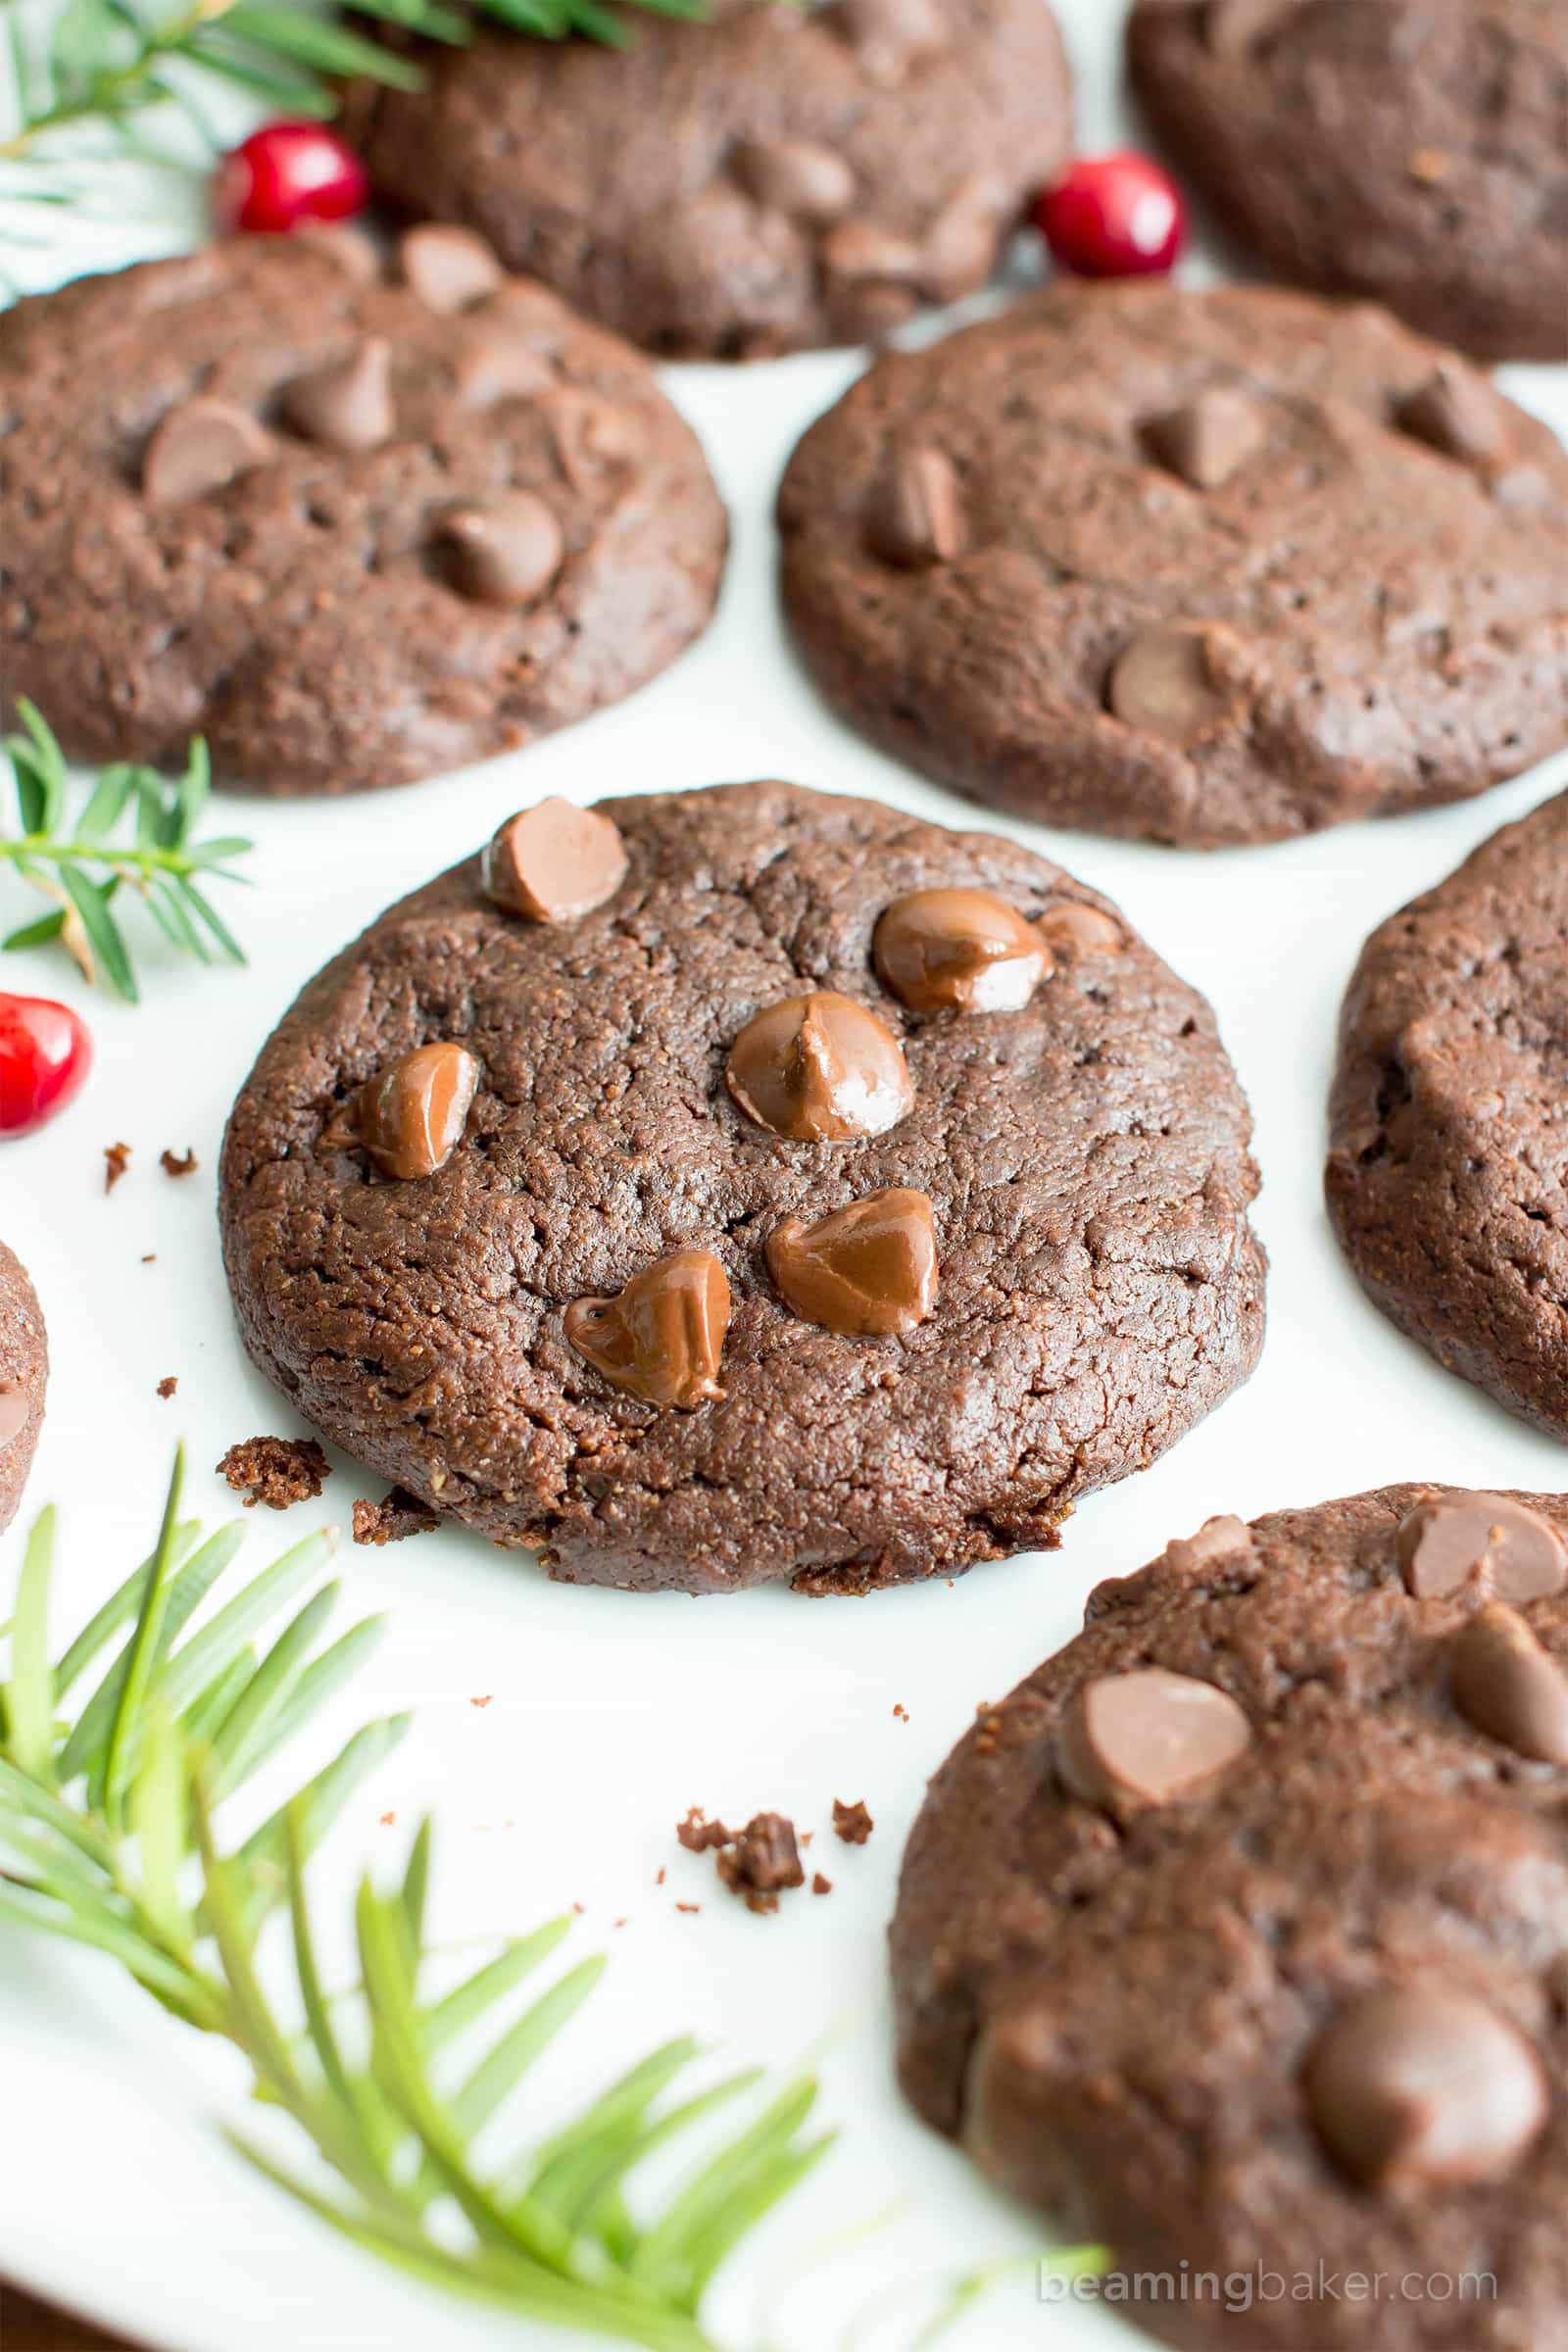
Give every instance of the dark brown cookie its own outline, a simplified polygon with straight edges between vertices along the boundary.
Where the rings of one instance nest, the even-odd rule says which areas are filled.
[[[1282,277],[1324,291],[1380,299],[1423,331],[1489,358],[1568,359],[1568,0],[1141,0],[1129,24],[1133,84],[1172,154],[1233,230]]]
[[[1246,1107],[1206,1005],[1076,881],[1008,841],[918,823],[891,808],[768,783],[603,803],[625,856],[599,867],[602,902],[552,923],[506,910],[484,885],[513,901],[517,828],[389,911],[309,986],[264,1051],[232,1113],[220,1184],[226,1265],[251,1354],[323,1434],[418,1499],[512,1544],[536,1547],[564,1580],[716,1592],[786,1577],[808,1592],[860,1591],[1047,1544],[1078,1496],[1152,1460],[1249,1374],[1261,1340],[1262,1259],[1246,1218],[1255,1187]],[[932,949],[915,1011],[876,975],[878,918],[930,891],[1004,902],[949,946],[950,1003],[929,1004],[942,956]],[[1008,909],[1035,923],[1045,956],[1028,1001],[989,1013],[968,1008],[975,957],[1017,955]],[[520,836],[539,904],[562,895],[538,856],[573,857],[571,829],[560,821]]]
[[[949,300],[984,282],[1033,190],[1056,172],[1070,149],[1070,77],[1046,0],[836,0],[820,8],[717,0],[706,24],[640,18],[626,47],[526,40],[491,27],[466,47],[419,45],[426,88],[411,95],[365,83],[350,98],[350,126],[381,194],[409,214],[466,223],[482,231],[514,267],[537,273],[591,315],[661,354],[733,359],[868,337],[906,318],[922,302]]]
[[[362,240],[244,239],[75,284],[18,305],[0,319],[0,630],[6,639],[5,696],[34,698],[74,757],[182,764],[190,735],[203,733],[222,780],[269,793],[339,793],[412,780],[524,743],[625,693],[670,661],[710,618],[725,551],[726,520],[699,449],[641,358],[530,282],[507,279],[477,240],[427,228],[406,238],[394,280]]]
[[[1497,395],[1486,377],[1375,312],[1254,287],[1195,294],[1166,284],[1062,284],[926,350],[885,357],[804,437],[779,497],[785,606],[801,651],[827,695],[856,724],[901,758],[976,798],[1052,822],[1201,847],[1264,841],[1475,794],[1568,740],[1568,458],[1549,431]]]
[[[981,1718],[935,1778],[906,1856],[892,1941],[902,2082],[920,2112],[1006,2187],[1049,2208],[1074,2235],[1114,2249],[1102,2292],[1141,2327],[1201,2352],[1501,2352],[1559,2343],[1568,2325],[1568,2251],[1559,2226],[1568,2151],[1568,1499],[1401,1487],[1257,1521],[1216,1520],[1138,1575],[1098,1590],[1082,1635]]]
[[[1568,1183],[1561,1147],[1568,1102],[1563,1054],[1568,1004],[1568,796],[1559,796],[1482,845],[1452,876],[1384,923],[1366,944],[1346,1001],[1332,1104],[1327,1195],[1333,1225],[1364,1288],[1385,1313],[1446,1365],[1555,1437],[1568,1438]]]
[[[48,1352],[43,1313],[26,1272],[11,1250],[0,1242],[0,1532],[16,1517],[43,1420],[48,1371]]]

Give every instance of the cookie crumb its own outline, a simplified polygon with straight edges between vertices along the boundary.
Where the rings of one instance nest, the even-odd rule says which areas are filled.
[[[159,1397],[166,1400],[172,1397],[176,1393],[178,1385],[177,1376],[167,1376],[158,1382],[156,1392]]]
[[[677,1825],[676,1834],[679,1842],[688,1851],[699,1854],[714,1848],[721,1848],[733,1842],[734,1834],[719,1821],[709,1822],[701,1808],[693,1806],[684,1821]]]
[[[674,1907],[678,1912],[691,1915],[695,1915],[701,1911],[702,1906],[697,1903],[677,1901]]]
[[[171,1148],[165,1148],[160,1153],[160,1165],[169,1177],[176,1179],[188,1176],[196,1171],[199,1164],[193,1150],[188,1146],[183,1157],[176,1155]]]
[[[859,1799],[848,1805],[835,1798],[833,1805],[833,1826],[836,1836],[847,1844],[863,1845],[872,1834],[874,1822],[863,1802]]]
[[[628,1919],[624,1916],[612,1921],[612,1928],[616,1930],[624,1929],[628,1923]]]
[[[230,1447],[216,1468],[232,1490],[244,1495],[245,1508],[261,1503],[273,1510],[284,1510],[296,1502],[318,1495],[331,1469],[318,1441],[293,1440],[272,1436],[258,1436]]]
[[[894,1703],[893,1714],[896,1719],[907,1723],[910,1719],[907,1711],[902,1703]]]
[[[434,1530],[439,1524],[437,1515],[401,1487],[394,1487],[379,1502],[365,1498],[356,1498],[352,1507],[352,1533],[354,1544],[380,1546]]]
[[[145,1265],[156,1262],[156,1253],[145,1253],[141,1258],[140,1262]]]
[[[105,1194],[110,1193],[126,1172],[131,1154],[131,1147],[122,1141],[104,1149],[105,1170]]]
[[[657,1873],[655,1885],[662,1887],[665,1883],[667,1874],[665,1868],[661,1866]]]
[[[810,1885],[810,1890],[813,1895],[826,1895],[832,1891],[832,1882],[825,1877],[821,1872],[817,1872],[813,1875]]]
[[[492,1702],[493,1694],[487,1694],[479,1696],[472,1696],[469,1700],[470,1706],[482,1710],[488,1708]]]
[[[574,1901],[571,1907],[574,1914],[578,1916],[585,1915],[585,1905],[579,1901]]]
[[[379,1817],[380,1825],[388,1827],[395,1826],[396,1820],[396,1812],[388,1810]]]
[[[793,1823],[781,1815],[770,1813],[756,1815],[731,1843],[718,1849],[715,1862],[719,1878],[726,1888],[744,1899],[751,1910],[760,1914],[776,1913],[778,1891],[801,1886],[805,1879]]]

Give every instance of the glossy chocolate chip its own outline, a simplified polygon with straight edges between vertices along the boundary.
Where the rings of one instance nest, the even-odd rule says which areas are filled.
[[[745,141],[736,152],[734,169],[740,182],[761,205],[813,224],[825,225],[842,218],[850,209],[856,193],[855,175],[845,159],[829,146],[801,140]]]
[[[1446,1596],[1471,1585],[1501,1600],[1516,1603],[1557,1593],[1568,1584],[1568,1546],[1551,1523],[1528,1507],[1495,1494],[1481,1493],[1425,1500],[1405,1515],[1396,1532],[1396,1553],[1408,1591],[1420,1598]]]
[[[1506,456],[1509,440],[1506,415],[1499,397],[1486,378],[1454,360],[1440,359],[1430,378],[1397,406],[1396,418],[1402,429],[1462,464],[1478,467],[1489,466]]]
[[[910,1332],[930,1315],[938,1294],[938,1269],[933,1213],[930,1199],[915,1190],[893,1188],[876,1191],[808,1226],[796,1216],[783,1220],[766,1241],[766,1259],[774,1282],[793,1311],[805,1321],[846,1336],[886,1337]]]
[[[475,601],[510,608],[528,606],[545,593],[559,570],[564,557],[564,535],[556,516],[544,501],[530,491],[513,491],[482,504],[454,508],[441,520],[438,535],[446,550],[452,581],[463,594]]]
[[[1045,910],[1036,927],[1054,957],[1120,954],[1126,944],[1121,927],[1112,916],[1097,908],[1074,903],[1063,903]]]
[[[554,389],[543,404],[550,436],[562,473],[571,486],[580,490],[590,485],[607,469],[631,464],[642,454],[641,427],[629,410],[592,392],[562,384]]]
[[[1235,391],[1217,387],[1152,420],[1145,428],[1145,440],[1159,463],[1193,486],[1204,490],[1220,487],[1232,478],[1261,447],[1265,437],[1265,424],[1254,401]]]
[[[715,1380],[731,1312],[730,1287],[719,1259],[706,1249],[687,1249],[663,1258],[634,1277],[614,1298],[582,1298],[568,1305],[564,1322],[568,1343],[617,1388],[654,1404],[690,1409],[725,1394]]]
[[[1252,1734],[1246,1714],[1234,1699],[1210,1683],[1154,1668],[1094,1678],[1078,1690],[1064,1714],[1056,1739],[1056,1767],[1065,1786],[1083,1800],[1118,1817],[1200,1793],[1214,1784],[1250,1745]]]
[[[220,488],[269,462],[274,447],[271,437],[250,413],[225,400],[199,395],[169,409],[149,438],[142,461],[141,487],[149,506],[162,508],[183,504]]]
[[[1203,635],[1192,628],[1153,626],[1137,635],[1122,652],[1111,673],[1108,698],[1111,711],[1129,727],[1178,747],[1186,747],[1222,722],[1232,710],[1232,698],[1215,683]]]
[[[621,832],[608,816],[553,797],[507,819],[487,846],[482,857],[482,884],[489,898],[505,911],[538,923],[573,922],[606,902],[618,889],[628,866]]]
[[[391,390],[391,346],[383,337],[367,339],[349,360],[293,382],[284,394],[283,409],[288,421],[303,435],[320,445],[347,454],[369,452],[390,439],[396,426]]]
[[[909,1008],[921,1011],[948,1009],[979,1013],[1021,1009],[1053,967],[1050,953],[1039,933],[1015,908],[992,893],[963,888],[941,888],[913,893],[892,904],[879,918],[873,938],[874,966],[884,985]]]
[[[1450,1687],[1455,1705],[1475,1728],[1529,1759],[1568,1766],[1568,1679],[1523,1618],[1501,1603],[1492,1603],[1467,1620],[1449,1643]]]
[[[1319,2035],[1306,2058],[1302,2083],[1317,2132],[1334,2158],[1351,2177],[1372,2189],[1473,2183],[1496,2179],[1516,2165],[1547,2119],[1548,2095],[1543,2071],[1532,2047],[1503,2017],[1466,1992],[1413,1984],[1371,1993],[1345,2009]]]
[[[462,397],[473,407],[491,407],[508,400],[534,398],[552,388],[556,377],[548,362],[518,333],[496,328],[475,328],[465,340],[456,360],[456,381]]]
[[[19,1438],[27,1426],[31,1416],[29,1397],[19,1383],[0,1383],[0,1450],[8,1447]]]
[[[879,1016],[838,993],[817,991],[769,1005],[748,1022],[732,1044],[726,1066],[726,1083],[739,1107],[758,1124],[797,1141],[845,1141],[887,1132],[906,1116],[913,1103],[913,1089],[900,1042]]]
[[[440,1042],[414,1049],[366,1086],[359,1097],[358,1127],[361,1143],[383,1174],[399,1180],[418,1179],[434,1173],[446,1163],[462,1139],[481,1074],[475,1055],[454,1042]]]
[[[961,553],[965,537],[958,478],[951,462],[942,451],[929,445],[898,452],[874,487],[867,512],[865,536],[873,554],[896,566],[912,568],[950,562]]]
[[[493,250],[482,238],[459,226],[426,222],[408,231],[399,242],[399,258],[405,282],[428,309],[449,314],[461,311],[498,291],[506,275]]]
[[[1176,1574],[1199,1577],[1222,1561],[1250,1554],[1253,1545],[1249,1526],[1235,1515],[1217,1515],[1206,1521],[1193,1537],[1174,1541],[1167,1545],[1163,1558],[1164,1564]]]

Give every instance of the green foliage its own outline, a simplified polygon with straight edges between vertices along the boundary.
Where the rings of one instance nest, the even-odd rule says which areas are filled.
[[[196,839],[211,789],[206,744],[193,740],[184,775],[168,782],[150,769],[122,763],[103,768],[74,821],[68,819],[69,772],[58,742],[36,708],[24,700],[19,707],[25,732],[4,739],[13,771],[21,833],[0,838],[0,859],[58,904],[50,913],[16,929],[0,943],[7,950],[28,948],[62,938],[89,981],[102,978],[129,1003],[140,1001],[130,951],[113,903],[122,884],[134,890],[172,948],[208,962],[223,957],[242,964],[244,954],[201,886],[212,879],[239,882],[230,862],[250,850],[248,840],[230,836]]]

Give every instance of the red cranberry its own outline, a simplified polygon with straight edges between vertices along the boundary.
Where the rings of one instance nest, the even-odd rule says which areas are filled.
[[[0,1137],[20,1136],[46,1123],[74,1099],[86,1079],[92,1058],[91,1041],[85,1026],[69,1007],[50,1000],[0,993]]]
[[[261,233],[285,233],[307,221],[339,221],[356,216],[368,202],[368,188],[365,169],[351,148],[329,128],[317,122],[275,122],[255,131],[220,162],[213,182],[213,208],[221,229]]]
[[[1136,152],[1126,151],[1073,163],[1060,179],[1036,197],[1032,216],[1061,269],[1086,278],[1167,273],[1178,259],[1186,238],[1185,207],[1175,183],[1158,165]]]

